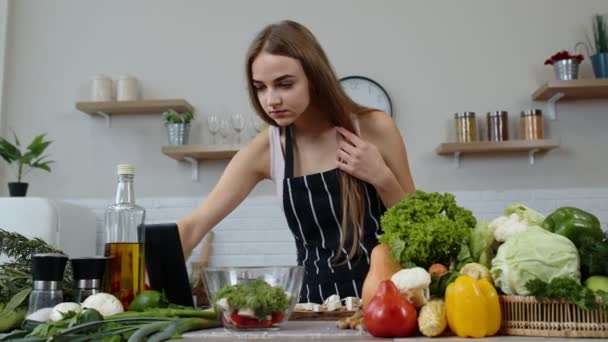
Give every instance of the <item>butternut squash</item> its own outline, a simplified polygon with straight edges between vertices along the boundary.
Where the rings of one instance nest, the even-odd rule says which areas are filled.
[[[392,257],[389,246],[385,244],[379,244],[372,249],[370,260],[370,267],[367,275],[364,281],[362,289],[362,306],[365,307],[374,296],[380,283],[384,280],[391,279],[392,275],[399,271],[401,268],[399,262]]]

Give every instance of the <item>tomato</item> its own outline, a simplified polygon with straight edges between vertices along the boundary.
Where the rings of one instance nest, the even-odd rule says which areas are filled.
[[[236,312],[234,312],[230,314],[230,318],[232,322],[237,328],[244,327],[246,322],[245,323],[246,317],[238,315]]]
[[[279,323],[283,321],[284,317],[284,313],[282,312],[277,312],[272,314],[272,322],[275,323]]]
[[[258,322],[259,326],[267,328],[267,327],[271,327],[273,325],[273,321],[271,320],[261,320],[259,321]]]
[[[364,323],[368,332],[374,336],[379,337],[405,337],[413,335],[417,330],[417,315],[415,307],[405,298],[399,292],[394,283],[390,280],[384,280],[380,284],[375,295],[368,304],[364,311]]]
[[[265,328],[270,327],[274,324],[272,320],[260,320],[256,318],[245,316],[239,315],[235,312],[230,314],[230,318],[237,329],[242,328],[255,328],[263,327]]]

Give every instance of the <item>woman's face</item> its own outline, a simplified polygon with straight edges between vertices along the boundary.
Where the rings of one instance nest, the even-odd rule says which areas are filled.
[[[275,121],[279,126],[284,127],[293,123],[309,107],[310,99],[309,83],[299,60],[284,56],[270,54],[266,52],[262,52],[253,60],[252,67],[252,80],[253,86],[256,91],[258,100],[267,115]]]

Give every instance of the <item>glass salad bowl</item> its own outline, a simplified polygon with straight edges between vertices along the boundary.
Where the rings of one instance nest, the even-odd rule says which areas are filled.
[[[298,299],[303,280],[304,270],[303,266],[277,266],[273,267],[207,267],[202,269],[204,284],[211,303],[219,313],[223,326],[228,329],[243,330],[258,330],[277,329],[282,323],[287,321],[293,310]]]

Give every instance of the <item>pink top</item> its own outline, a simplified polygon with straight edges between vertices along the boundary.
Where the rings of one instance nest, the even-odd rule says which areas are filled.
[[[273,126],[269,126],[268,130],[269,134],[270,156],[270,175],[272,180],[276,186],[276,193],[278,198],[281,199],[282,204],[283,185],[285,162],[283,150],[282,148],[280,131],[279,127]],[[281,208],[283,207],[281,204]]]

